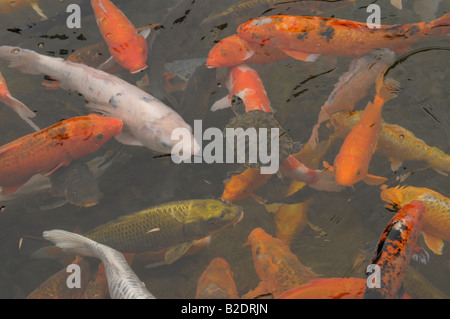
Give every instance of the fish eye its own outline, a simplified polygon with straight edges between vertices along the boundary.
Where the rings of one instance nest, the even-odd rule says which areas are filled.
[[[359,168],[356,172],[356,175],[360,175],[361,172]]]
[[[103,134],[98,134],[96,138],[99,140],[101,140],[103,138]]]

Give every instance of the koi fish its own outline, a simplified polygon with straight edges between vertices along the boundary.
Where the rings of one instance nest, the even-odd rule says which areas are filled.
[[[331,115],[340,111],[353,111],[358,101],[365,97],[379,74],[384,74],[389,66],[394,62],[395,54],[393,51],[386,49],[381,49],[372,52],[352,61],[347,72],[342,75],[339,79],[325,104],[321,107],[318,118],[317,124],[313,127],[312,134],[307,143],[314,149],[319,140],[319,130],[321,123],[329,120]]]
[[[309,16],[301,16],[279,15],[252,19],[238,26],[237,34],[243,39],[249,42],[256,42],[264,45],[278,48],[291,57],[302,61],[315,59],[320,55],[329,55],[357,57],[379,48],[387,48],[397,52],[406,52],[412,44],[428,35],[435,36],[445,36],[448,32],[448,27],[450,20],[450,12],[432,22],[423,22],[411,24],[383,25],[375,29],[370,28],[364,23],[332,18]]]
[[[16,113],[31,127],[36,131],[40,130],[30,119],[37,115],[32,111],[25,105],[21,102],[12,96],[8,88],[5,79],[0,72],[0,101],[4,103],[12,109]]]
[[[105,266],[106,274],[108,282],[109,292],[112,299],[156,299],[146,288],[144,284],[129,266],[125,258],[120,252],[105,245],[101,244],[81,235],[62,230],[45,231],[42,236],[48,240],[53,242],[56,246],[62,248],[66,253],[79,254],[100,259]]]
[[[422,229],[422,233],[426,244],[436,255],[442,255],[442,251],[444,244],[443,240],[450,241],[450,199],[437,192],[430,189],[410,186],[402,187],[397,186],[393,188],[387,188],[383,187],[381,193],[381,199],[386,202],[387,202],[386,207],[393,209],[403,207],[415,200],[421,201],[425,206],[425,211]]]
[[[305,284],[292,289],[278,296],[277,299],[363,299],[364,293],[366,289],[367,285],[366,279],[358,278],[316,278]]]
[[[397,171],[404,161],[424,161],[429,165],[437,172],[446,176],[450,169],[450,156],[438,148],[427,145],[424,141],[416,137],[414,133],[398,125],[387,123],[382,120],[378,143],[376,150],[390,159],[392,171]],[[344,138],[352,128],[359,120],[361,115],[359,111],[355,111],[350,113],[337,113],[331,116],[330,121],[339,137]]]
[[[267,174],[261,174],[259,169],[248,168],[243,172],[233,176],[225,182],[225,187],[221,197],[221,199],[225,201],[230,203],[247,198],[247,197],[252,195],[253,191],[257,189],[266,183],[273,175]]]
[[[109,292],[107,275],[106,275],[104,263],[100,263],[97,272],[92,275],[84,290],[83,294],[81,295],[80,299],[104,299],[108,296]]]
[[[391,80],[383,81],[383,74],[379,74],[377,80],[376,86],[377,92],[373,102],[369,102],[361,115],[360,120],[352,129],[345,139],[334,162],[335,181],[340,185],[351,186],[362,180],[369,184],[377,185],[387,180],[387,179],[368,174],[368,168],[373,154],[376,148],[381,128],[381,110],[386,101],[396,96],[392,89],[387,86],[396,86],[395,81]]]
[[[208,54],[206,65],[207,68],[217,68],[229,66],[230,67],[245,63],[265,64],[268,63],[286,59],[288,56],[280,50],[276,48],[245,41],[236,34],[234,34],[221,40],[212,47]]]
[[[13,0],[15,1],[7,0],[0,0],[0,14],[8,14],[18,10],[20,10],[27,7],[27,6],[31,6],[36,13],[43,19],[41,20],[47,20],[48,18],[43,12],[40,8],[38,4],[38,0]]]
[[[237,96],[242,100],[245,105],[245,111],[247,112],[253,110],[261,110],[267,112],[273,112],[270,102],[261,79],[258,74],[257,71],[245,64],[242,64],[231,68],[227,77],[226,86],[229,92],[229,94],[223,98],[215,102],[211,108],[212,112],[213,111],[231,106],[231,103],[233,96]]]
[[[406,270],[409,265],[410,259],[419,237],[426,206],[421,202],[416,200],[402,207],[392,219],[386,227],[379,241],[371,264],[379,266],[380,275],[379,282],[377,276],[373,276],[373,286],[367,288],[364,294],[365,299],[381,298],[382,299],[390,299],[397,298],[402,286],[403,279]]]
[[[61,167],[70,165],[71,161],[89,154],[97,150],[106,142],[114,136],[120,133],[122,126],[122,121],[114,118],[101,116],[94,114],[72,118],[57,123],[36,133],[29,134],[0,147],[0,185],[2,188],[2,194],[6,195],[14,192],[29,180],[34,175],[45,171],[52,170],[45,175],[48,176]]]
[[[303,230],[306,226],[308,221],[307,212],[308,208],[312,203],[312,199],[299,203],[293,204],[282,204],[279,208],[275,213],[274,219],[276,226],[276,231],[275,236],[283,241],[287,245],[291,244],[295,236]]]
[[[230,266],[225,259],[219,257],[213,259],[199,278],[195,299],[239,299],[237,289],[234,280],[234,273],[231,271]]]
[[[261,281],[257,288],[249,292],[242,297],[243,299],[256,297],[261,295],[270,294],[276,297],[287,291],[310,281],[318,276],[308,267],[301,264],[296,255],[291,252],[289,248],[281,239],[275,238],[266,233],[262,228],[255,228],[249,235],[247,244],[251,246],[255,269]]]
[[[117,63],[132,73],[136,73],[148,67],[146,63],[148,51],[147,43],[144,37],[138,34],[134,26],[121,10],[116,7],[110,0],[91,0],[91,2],[99,29],[105,41],[108,45],[109,51]]]
[[[177,128],[184,128],[192,132],[191,126],[187,125],[178,113],[149,94],[121,79],[102,71],[91,68],[82,64],[74,63],[58,58],[48,57],[29,50],[7,46],[0,46],[0,57],[10,61],[10,66],[18,68],[24,73],[37,74],[46,74],[58,80],[58,85],[65,89],[75,90],[82,94],[88,102],[86,106],[92,110],[123,120],[124,129],[116,138],[120,143],[128,145],[143,146],[155,151],[167,154],[171,152],[173,146],[186,143],[186,149],[192,150],[195,155],[200,149],[192,134],[190,138],[172,139],[172,131]],[[183,154],[183,157],[192,155],[190,154]]]

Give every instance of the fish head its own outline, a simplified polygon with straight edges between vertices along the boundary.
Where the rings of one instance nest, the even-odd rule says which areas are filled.
[[[206,63],[207,68],[213,68],[227,66],[233,66],[242,63],[254,55],[254,51],[250,49],[250,47],[247,42],[236,35],[233,35],[223,39],[213,46],[213,47],[208,54],[208,57]]]
[[[130,71],[131,74],[137,73],[147,68],[146,62],[148,55],[148,48],[147,43],[145,39],[142,35],[136,34],[136,36],[131,39],[126,46],[120,46],[119,53],[113,55],[116,60],[121,66]],[[122,50],[126,50],[126,52],[122,52]]]
[[[225,200],[230,203],[234,201],[243,199],[247,197],[249,197],[248,196],[250,192],[247,187],[249,185],[241,178],[240,174],[235,176],[231,177],[232,178],[224,182],[225,186],[222,196],[222,199]]]
[[[359,159],[349,155],[344,157],[339,157],[339,154],[335,161],[334,166],[335,181],[339,185],[351,187],[355,184],[362,180],[367,175],[368,169],[367,165],[363,165]]]
[[[192,204],[184,226],[184,232],[188,237],[197,238],[201,238],[213,234],[229,225],[238,223],[243,217],[243,208],[223,201],[210,199],[212,200],[195,200]]]
[[[117,135],[121,132],[124,123],[120,120],[112,117],[101,116],[96,114],[90,114],[90,115],[73,118],[66,121],[69,129],[65,134],[54,136],[54,139],[59,138],[61,141],[61,145],[64,145],[64,140],[66,140],[70,147],[66,147],[66,150],[73,159],[81,157],[91,153],[99,149],[104,144],[113,137]]]

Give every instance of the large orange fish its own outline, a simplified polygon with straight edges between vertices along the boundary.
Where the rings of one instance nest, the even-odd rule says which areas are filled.
[[[248,168],[243,172],[233,176],[225,182],[225,187],[221,197],[221,199],[226,201],[230,203],[247,198],[247,197],[252,195],[253,191],[257,189],[264,184],[273,176],[269,174],[261,174],[259,169]]]
[[[387,188],[383,187],[381,194],[381,199],[388,203],[385,206],[392,209],[401,208],[415,200],[421,201],[425,206],[425,214],[422,228],[422,232],[426,244],[436,255],[442,255],[442,250],[444,246],[443,240],[450,241],[450,199],[437,192],[430,189],[410,186],[402,187],[397,186],[393,188]]]
[[[208,54],[206,65],[207,68],[227,67],[238,65],[244,63],[248,63],[263,64],[285,59],[289,57],[279,49],[245,41],[236,34],[234,34],[221,40],[212,47]]]
[[[357,57],[379,48],[387,48],[397,52],[403,52],[409,49],[411,45],[428,35],[437,36],[444,36],[449,32],[450,12],[442,17],[430,22],[423,22],[411,24],[385,25],[373,29],[368,27],[367,23],[363,23],[333,18],[309,16],[300,16],[280,15],[256,18],[242,24],[238,28],[237,34],[243,39],[249,42],[256,42],[265,46],[276,47],[291,57],[301,60],[309,60],[319,55],[351,56]]]
[[[387,180],[386,179],[368,174],[369,165],[377,144],[381,127],[381,114],[382,108],[386,101],[396,96],[383,80],[383,74],[380,74],[376,80],[377,92],[373,102],[369,102],[361,115],[359,122],[355,125],[345,139],[334,162],[335,181],[340,185],[347,186],[352,186],[359,181],[363,180],[369,184],[379,184]]]
[[[144,36],[138,34],[134,26],[126,16],[109,0],[91,0],[91,4],[94,10],[97,24],[104,39],[108,46],[109,51],[119,65],[130,71],[131,73],[135,73],[147,68],[146,62],[147,58],[148,50],[147,44]]]
[[[196,299],[239,299],[237,290],[234,279],[234,273],[231,271],[230,266],[225,259],[218,257],[212,260],[199,279],[197,287]]]
[[[256,228],[249,234],[247,245],[251,245],[255,269],[261,281],[257,288],[247,293],[243,298],[253,298],[269,294],[275,297],[287,291],[310,281],[318,276],[310,268],[301,264],[296,255],[291,252],[289,248],[281,239],[275,238],[266,233],[262,228]]]
[[[36,133],[29,134],[0,147],[0,185],[2,188],[2,194],[9,194],[14,192],[29,180],[33,175],[50,170],[49,175],[54,171],[63,166],[68,166],[72,160],[85,156],[97,150],[112,137],[118,135],[121,131],[123,125],[122,121],[111,117],[106,117],[93,114],[89,115],[77,117],[61,121]]]
[[[419,237],[426,206],[421,202],[415,200],[410,203],[399,210],[386,227],[380,238],[374,254],[371,264],[379,267],[379,277],[373,276],[372,280],[373,286],[369,286],[365,292],[364,298],[389,299],[398,298],[401,291],[403,279],[406,270],[409,265],[413,251],[416,246]]]
[[[30,126],[36,131],[40,130],[30,119],[37,115],[32,111],[25,105],[21,102],[12,96],[8,88],[5,79],[0,72],[0,101],[4,103],[12,109],[16,113]]]

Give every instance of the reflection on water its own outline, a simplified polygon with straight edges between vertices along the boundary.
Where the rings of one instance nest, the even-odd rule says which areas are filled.
[[[119,216],[135,212],[157,204],[178,200],[220,198],[224,186],[222,181],[243,170],[239,165],[223,164],[174,164],[169,157],[161,157],[145,148],[122,145],[111,139],[100,150],[82,159],[87,163],[103,156],[108,166],[97,175],[99,189],[103,196],[97,205],[82,208],[69,203],[52,209],[41,210],[62,199],[52,195],[48,181],[34,192],[25,192],[18,197],[3,199],[0,217],[0,298],[23,298],[63,267],[58,261],[30,259],[30,254],[48,243],[41,239],[43,230],[57,229],[84,232]],[[115,0],[115,4],[127,15],[136,27],[163,22],[176,34],[172,38],[161,40],[152,53],[147,73],[150,79],[149,93],[163,99],[191,121],[194,113],[203,117],[203,127],[223,128],[235,114],[229,109],[208,113],[204,109],[226,94],[226,90],[216,84],[225,82],[226,70],[219,69],[214,83],[209,72],[198,72],[198,86],[188,82],[186,90],[167,93],[161,67],[166,63],[186,59],[205,58],[210,48],[219,40],[234,33],[239,24],[268,10],[264,5],[242,13],[234,13],[198,27],[203,18],[221,13],[237,1],[214,1],[214,6],[195,6],[185,18],[189,23],[181,33],[175,22],[171,29],[169,22],[185,16],[186,9],[172,20],[167,18],[169,9],[177,5],[189,5],[192,1],[177,1]],[[372,248],[394,213],[384,208],[378,187],[359,183],[338,193],[316,191],[305,187],[288,199],[291,204],[312,199],[307,211],[309,225],[293,239],[290,248],[300,261],[322,277],[365,277],[365,268],[372,258]],[[450,153],[449,82],[450,66],[448,62],[450,43],[448,38],[431,38],[414,46],[410,51],[397,55],[397,61],[388,74],[402,85],[399,96],[384,106],[382,115],[385,120],[405,127],[428,144]],[[256,274],[250,247],[244,246],[251,231],[259,227],[275,237],[276,229],[274,215],[252,197],[235,203],[244,208],[244,217],[241,222],[214,235],[209,246],[170,265],[145,269],[146,261],[137,261],[132,267],[156,298],[194,298],[199,277],[213,258],[222,256],[230,265],[240,297],[255,288],[260,280]],[[352,58],[325,56],[313,64],[291,59],[260,65],[253,65],[262,79],[278,120],[296,142],[306,143],[317,120],[318,113],[342,73],[347,71]],[[67,3],[41,0],[40,7],[49,19],[44,21],[30,6],[1,17],[0,24],[0,44],[28,48],[43,54],[65,58],[76,50],[102,41],[89,1],[71,0],[81,6],[81,29],[68,29],[65,24]],[[0,60],[0,68],[13,95],[38,114],[33,120],[41,129],[64,119],[87,114],[83,97],[76,92],[61,90],[47,90],[40,84],[45,80],[43,76],[22,74]],[[429,265],[425,265],[412,261],[405,280],[405,288],[413,298],[437,298],[450,295],[450,255],[447,243],[441,256],[430,253]],[[270,13],[311,14],[365,22],[367,18],[366,7],[372,1],[359,1],[345,7],[311,4],[278,7]],[[32,132],[30,127],[4,105],[0,110],[0,146]],[[429,188],[450,197],[450,184],[447,177],[428,169],[414,171],[403,184]],[[382,1],[382,24],[401,24],[421,21],[421,15],[414,11],[420,1],[407,1],[401,11],[390,5],[389,1]],[[370,167],[370,173],[388,178],[388,186],[395,186],[399,175],[424,167],[423,163],[405,162],[398,172],[391,171],[389,159],[375,152]],[[275,203],[284,199],[276,193],[286,184],[274,175],[256,194]],[[322,159],[332,163],[342,142],[336,138]],[[133,84],[143,80],[144,72],[132,75],[121,69],[117,75]],[[444,0],[439,5],[435,16],[439,17],[450,10],[450,1]],[[362,109],[373,96],[374,89],[356,105],[356,109]],[[332,131],[325,124],[320,129],[321,139],[325,139]],[[418,243],[427,249],[421,236]],[[92,163],[98,169],[105,165]]]

